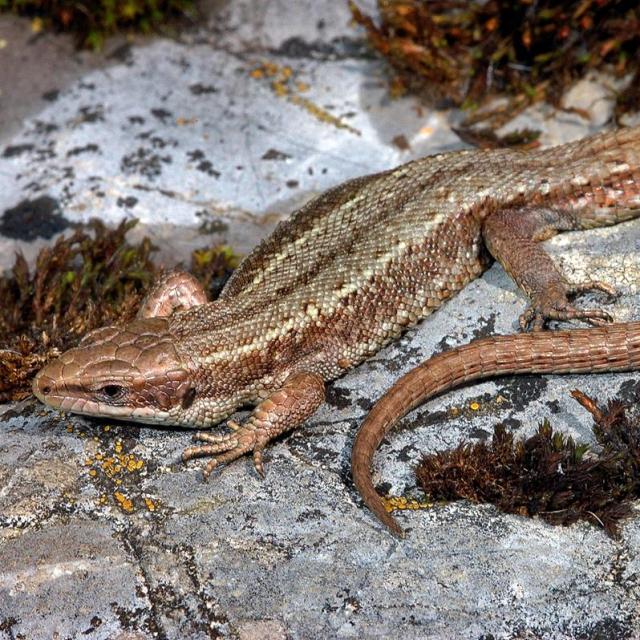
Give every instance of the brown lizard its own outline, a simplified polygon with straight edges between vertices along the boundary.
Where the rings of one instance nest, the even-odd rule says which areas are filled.
[[[423,158],[385,172],[349,180],[312,200],[284,222],[243,261],[216,301],[208,302],[200,285],[189,274],[173,273],[158,281],[140,310],[138,319],[124,326],[99,329],[40,371],[33,383],[34,394],[48,405],[72,412],[157,424],[201,428],[213,426],[247,403],[258,404],[243,425],[229,420],[230,434],[195,433],[201,444],[185,450],[183,460],[210,456],[204,475],[251,451],[257,471],[263,476],[262,452],[269,440],[302,424],[323,403],[325,383],[357,365],[433,311],[488,267],[491,256],[499,261],[531,299],[531,308],[520,317],[521,328],[542,329],[547,320],[583,320],[598,326],[611,320],[603,310],[581,310],[570,304],[571,297],[593,289],[613,293],[613,288],[603,283],[570,284],[538,243],[560,231],[609,225],[640,215],[640,127],[618,130],[549,149],[524,152],[509,150],[469,150]],[[530,365],[565,343],[565,370],[600,370],[608,366],[607,353],[620,347],[622,336],[617,330],[596,329],[587,340],[594,349],[589,363],[563,334],[523,336],[516,351],[501,352],[500,358],[475,359],[474,370],[482,374],[521,370],[550,370]],[[370,482],[369,467],[373,453],[387,425],[379,421],[405,409],[387,400],[368,420],[354,452],[354,476],[370,507],[381,517],[380,500]],[[456,372],[434,368],[444,381],[454,381]],[[415,391],[408,400],[405,384],[397,398],[412,405]]]

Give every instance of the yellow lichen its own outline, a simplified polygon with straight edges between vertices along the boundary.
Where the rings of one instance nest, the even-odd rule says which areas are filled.
[[[121,509],[127,513],[132,513],[134,510],[133,502],[122,493],[119,491],[114,491],[114,497]]]
[[[404,496],[388,496],[383,498],[383,502],[387,512],[392,512],[396,510],[416,510],[429,508],[433,507],[433,503],[426,501],[420,501],[416,499],[403,497]]]
[[[185,126],[198,123],[198,119],[194,117],[189,118],[181,117],[177,117],[175,123],[176,121],[176,125],[181,126]]]
[[[258,68],[252,70],[249,75],[255,79],[271,78],[270,88],[276,96],[286,99],[290,102],[304,109],[315,118],[338,128],[347,130],[357,135],[361,135],[360,131],[347,124],[340,118],[333,115],[307,98],[300,95],[310,89],[310,85],[297,79],[294,70],[288,66],[280,66],[272,62],[266,61]]]
[[[278,81],[274,81],[271,83],[271,87],[275,94],[280,97],[286,96],[289,92],[287,86],[283,83]]]

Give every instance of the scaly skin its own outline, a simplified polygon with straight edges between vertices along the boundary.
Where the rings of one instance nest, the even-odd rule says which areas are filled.
[[[303,423],[324,400],[324,382],[342,375],[432,312],[485,269],[493,255],[532,299],[531,309],[521,317],[521,326],[541,330],[548,319],[583,320],[599,326],[611,318],[601,310],[580,310],[569,303],[572,296],[590,289],[614,291],[605,283],[569,284],[537,242],[560,231],[609,225],[640,215],[640,127],[615,131],[554,148],[529,152],[472,150],[427,157],[392,170],[346,182],[313,199],[284,222],[244,260],[216,301],[210,303],[195,280],[186,274],[170,274],[158,283],[140,310],[139,319],[123,328],[108,327],[88,335],[79,345],[45,367],[34,380],[34,394],[46,404],[73,412],[153,423],[204,428],[217,424],[245,403],[258,404],[245,425],[228,422],[233,432],[225,436],[195,435],[206,444],[188,449],[183,457],[213,456],[205,472],[252,451],[257,469],[262,472],[262,450],[272,438]]]

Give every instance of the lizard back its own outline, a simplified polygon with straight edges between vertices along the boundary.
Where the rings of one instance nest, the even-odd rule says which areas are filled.
[[[441,225],[460,226],[462,219],[481,220],[497,207],[507,208],[523,203],[543,204],[546,199],[557,203],[558,189],[578,206],[579,195],[624,178],[625,164],[635,165],[640,158],[640,128],[631,128],[603,134],[565,145],[537,151],[475,150],[435,155],[413,161],[391,170],[354,179],[337,186],[310,201],[284,221],[244,259],[225,287],[220,298],[240,303],[250,303],[256,308],[296,291],[307,290],[325,298],[344,273],[356,288],[367,279],[369,272],[378,272],[410,246],[417,246],[434,234]],[[572,178],[573,194],[566,189]],[[399,250],[392,250],[393,243],[402,245]],[[474,232],[477,226],[469,220]]]

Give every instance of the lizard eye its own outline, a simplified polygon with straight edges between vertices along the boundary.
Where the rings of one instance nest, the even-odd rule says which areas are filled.
[[[114,384],[109,384],[102,387],[98,390],[98,393],[105,398],[112,401],[120,399],[124,396],[126,392],[126,388],[122,386]]]

